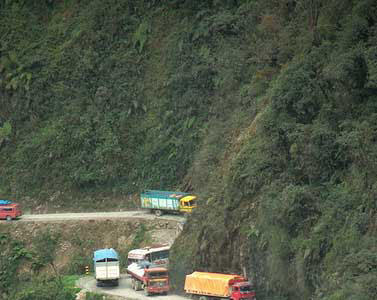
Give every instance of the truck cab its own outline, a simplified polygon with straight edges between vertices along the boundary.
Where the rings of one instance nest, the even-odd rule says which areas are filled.
[[[235,300],[240,300],[245,299],[254,300],[256,296],[255,292],[252,288],[250,283],[248,282],[237,282],[231,286],[231,293],[229,298]]]
[[[188,195],[190,196],[186,196],[180,199],[180,206],[179,211],[182,213],[191,213],[193,209],[195,209],[197,205],[196,206],[196,201],[197,197],[193,195]]]
[[[154,294],[167,294],[169,290],[168,270],[165,268],[153,268],[149,269],[145,269],[145,277],[146,279],[144,284],[147,286],[145,288],[147,295]]]

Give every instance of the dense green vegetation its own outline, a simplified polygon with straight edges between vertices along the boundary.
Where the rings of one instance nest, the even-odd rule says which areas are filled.
[[[140,191],[144,188],[179,188],[196,191],[201,197],[201,206],[188,221],[182,234],[174,246],[172,270],[174,285],[180,288],[184,274],[196,269],[239,272],[245,270],[257,287],[258,299],[373,299],[377,293],[377,225],[376,221],[377,129],[377,3],[371,0],[225,0],[117,1],[113,0],[71,1],[41,1],[1,0],[0,8],[0,197],[31,196],[43,204],[59,191],[52,201],[62,204],[82,196],[114,197]],[[92,207],[100,207],[100,202],[91,199]]]
[[[74,278],[70,277],[64,277],[54,272],[53,276],[38,276],[38,270],[46,265],[50,265],[55,268],[53,261],[53,257],[56,247],[56,237],[46,232],[39,237],[35,244],[34,250],[28,249],[22,241],[12,238],[8,232],[0,232],[0,248],[2,254],[0,258],[0,299],[29,300],[39,300],[58,299],[65,300],[76,299],[75,294],[78,290],[74,285]],[[26,274],[19,275],[18,271],[21,266],[28,263],[31,264],[33,272]]]

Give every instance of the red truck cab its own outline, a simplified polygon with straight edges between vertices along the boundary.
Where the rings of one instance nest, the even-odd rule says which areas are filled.
[[[19,204],[13,202],[9,204],[0,205],[0,219],[5,219],[8,221],[15,219],[21,216],[22,214]]]
[[[247,299],[252,300],[256,299],[256,294],[254,290],[252,288],[249,282],[244,282],[237,282],[232,285],[231,290],[231,294],[229,298],[235,300],[240,300]]]
[[[127,267],[127,273],[131,275],[131,284],[132,288],[136,291],[143,290],[147,296],[154,294],[162,294],[166,295],[169,291],[169,280],[168,271],[166,268],[145,266],[141,264],[133,263]]]
[[[145,269],[145,280],[144,282],[147,294],[167,294],[169,290],[168,270],[165,268],[153,268],[149,269]]]

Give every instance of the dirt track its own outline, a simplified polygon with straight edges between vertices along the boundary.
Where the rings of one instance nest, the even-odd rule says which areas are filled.
[[[158,217],[148,212],[144,211],[124,211],[122,212],[104,212],[82,213],[69,213],[47,214],[26,214],[21,217],[17,222],[30,222],[34,221],[39,222],[53,221],[51,222],[60,221],[80,220],[103,219],[113,219],[117,218],[124,219],[134,219],[132,218],[140,219],[144,219],[151,220],[155,219],[168,220],[180,222],[184,221],[184,217],[177,215],[166,214]]]
[[[80,278],[76,284],[84,290],[99,293],[103,293],[115,296],[119,296],[125,299],[160,300],[187,300],[188,298],[173,294],[164,295],[160,295],[146,296],[143,291],[134,291],[131,287],[131,281],[129,275],[122,274],[118,287],[97,287],[95,279],[91,276],[87,276]]]

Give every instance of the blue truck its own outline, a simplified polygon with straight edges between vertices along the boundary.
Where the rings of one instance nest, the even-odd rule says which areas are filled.
[[[192,212],[196,205],[197,196],[192,194],[188,193],[173,191],[147,190],[140,195],[141,201],[141,207],[150,210],[156,214],[156,216],[161,216],[165,212],[173,212],[177,213],[188,214]]]
[[[8,205],[14,203],[12,201],[8,200],[0,200],[0,205]]]
[[[95,251],[93,256],[94,266],[95,278],[97,282],[97,286],[105,286],[107,285],[118,286],[120,276],[119,257],[118,253],[112,248],[100,249]]]

